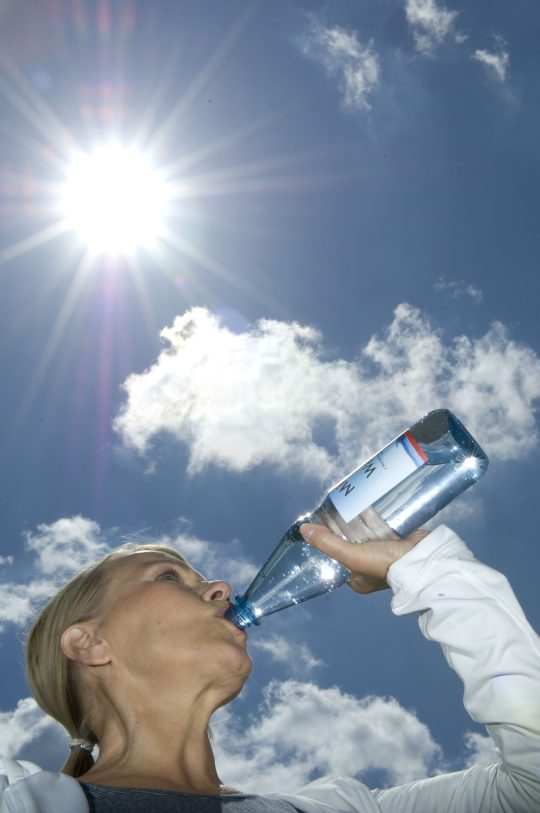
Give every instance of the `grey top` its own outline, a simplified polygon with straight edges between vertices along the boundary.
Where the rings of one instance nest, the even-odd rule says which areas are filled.
[[[199,795],[171,791],[148,789],[108,787],[90,783],[80,782],[88,801],[90,813],[295,813],[296,808],[288,802],[277,800],[270,800],[260,796],[239,794],[223,796]]]

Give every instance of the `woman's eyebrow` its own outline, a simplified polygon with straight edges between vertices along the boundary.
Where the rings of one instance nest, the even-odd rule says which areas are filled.
[[[176,566],[185,569],[189,567],[185,563],[180,560],[167,559],[163,558],[155,558],[155,559],[143,561],[139,562],[139,567],[144,568],[158,565],[171,566]]]
[[[204,577],[185,562],[178,560],[160,558],[156,558],[152,560],[139,563],[139,567],[144,568],[159,565],[167,567],[177,567],[184,571],[187,571],[195,576],[202,581],[204,581]]]

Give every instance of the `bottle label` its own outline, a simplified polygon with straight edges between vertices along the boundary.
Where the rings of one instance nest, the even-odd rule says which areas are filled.
[[[349,522],[427,461],[427,456],[409,431],[408,431],[384,448],[375,456],[349,475],[329,492],[330,499],[345,522]]]

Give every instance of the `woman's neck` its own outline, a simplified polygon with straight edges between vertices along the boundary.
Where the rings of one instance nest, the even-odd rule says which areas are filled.
[[[208,715],[181,714],[177,708],[176,720],[161,707],[159,712],[136,719],[111,719],[104,725],[99,737],[99,756],[94,766],[78,780],[116,787],[134,787],[180,791],[196,794],[218,795],[232,791],[222,784],[217,773],[214,756],[208,735]]]

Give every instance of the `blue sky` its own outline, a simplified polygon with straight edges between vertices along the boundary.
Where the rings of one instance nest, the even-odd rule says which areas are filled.
[[[58,769],[64,757],[67,739],[28,699],[19,645],[38,605],[76,569],[126,538],[163,539],[178,545],[207,576],[229,578],[241,592],[293,518],[315,505],[330,485],[429,409],[451,407],[478,438],[492,460],[486,478],[444,514],[480,559],[506,572],[534,627],[540,627],[536,574],[540,565],[536,524],[538,433],[535,409],[540,392],[537,304],[539,126],[537,4],[441,2],[437,0],[336,0],[332,3],[230,0],[50,2],[4,0],[0,5],[0,271],[1,466],[0,641],[3,656],[0,749]],[[462,709],[460,685],[437,649],[422,639],[414,620],[391,617],[388,592],[362,598],[345,589],[268,619],[249,636],[256,668],[242,696],[213,724],[223,780],[246,789],[286,789],[328,771],[354,773],[369,784],[389,784],[455,767],[489,756],[489,742]],[[147,152],[174,192],[162,241],[128,255],[91,254],[78,235],[58,218],[58,196],[74,147],[89,152],[113,140]],[[327,747],[322,731],[341,747]]]

